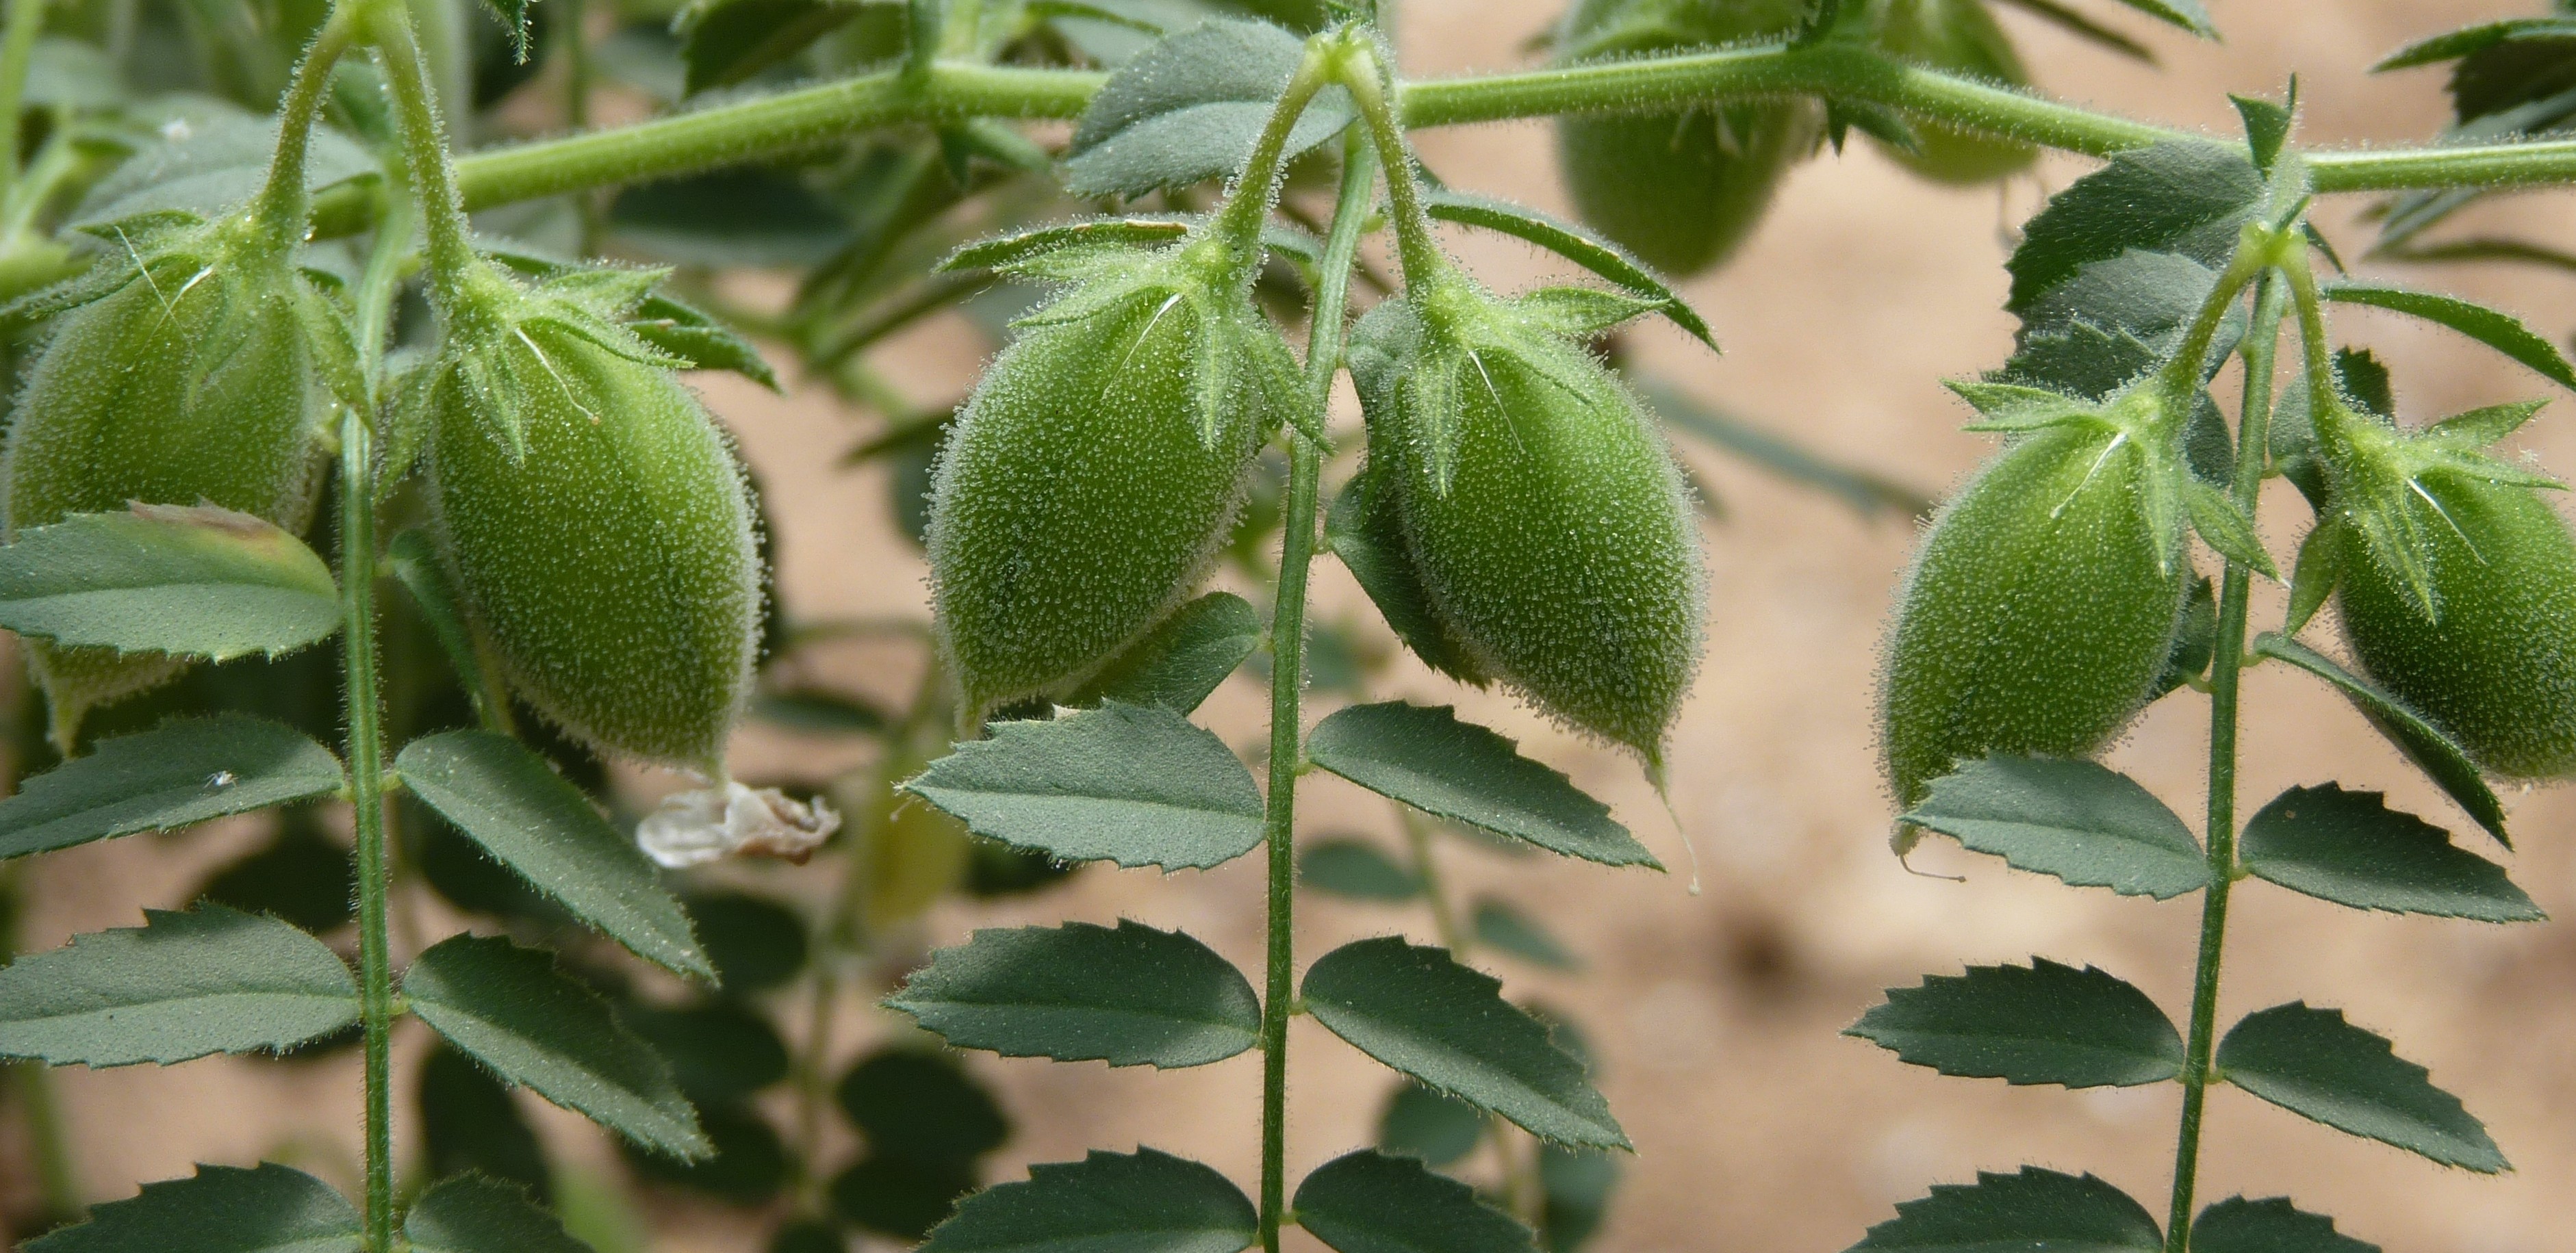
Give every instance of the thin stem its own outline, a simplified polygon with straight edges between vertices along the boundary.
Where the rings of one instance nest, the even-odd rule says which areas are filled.
[[[403,4],[396,0],[378,0],[371,6],[371,28],[397,108],[406,173],[426,225],[431,283],[444,305],[476,261],[452,165],[447,154],[443,121]]]
[[[348,730],[347,759],[355,815],[360,973],[366,1092],[365,1135],[365,1221],[369,1250],[391,1253],[393,1206],[390,1047],[392,999],[387,919],[388,871],[373,590],[375,580],[374,477],[369,425],[363,412],[348,410],[341,424],[340,540]]]
[[[85,165],[85,158],[68,125],[68,118],[57,110],[56,122],[34,159],[0,197],[0,241],[15,241],[32,230],[38,215],[59,188]]]
[[[2206,1092],[2212,1079],[2216,1019],[2230,894],[2236,877],[2235,780],[2238,761],[2239,703],[2250,586],[2248,568],[2230,561],[2223,574],[2217,639],[2209,675],[2212,702],[2206,836],[2209,873],[2195,973],[2193,1007],[2182,1077],[2184,1096],[2178,1129],[2167,1240],[2168,1253],[2188,1253]],[[2255,513],[2266,468],[2275,348],[2282,319],[2281,283],[2267,276],[2259,289],[2252,327],[2244,344],[2245,379],[2232,496],[2250,519]]]
[[[1798,50],[1774,47],[1648,58],[1402,84],[1394,90],[1392,108],[1406,129],[1481,123],[1557,114],[1665,108],[1798,94],[1876,103],[1948,127],[2100,157],[2161,142],[2210,142],[2205,135],[2116,116],[1891,60],[1864,48],[1830,45]],[[633,125],[470,155],[457,163],[463,202],[471,210],[797,153],[887,126],[984,118],[1078,118],[1108,77],[1100,72],[941,62],[918,82],[889,71],[668,116]],[[2313,183],[2319,193],[2351,193],[2475,186],[2532,186],[2576,182],[2576,139],[2519,143],[2306,153]],[[361,187],[341,187],[317,206],[315,234],[324,238],[362,231],[375,207]]]
[[[355,321],[362,374],[380,404],[386,399],[381,395],[382,369],[394,302],[413,256],[412,239],[417,226],[417,209],[409,193],[408,180],[396,174],[398,185],[389,189],[389,206],[378,223],[357,292]]]
[[[1406,837],[1416,879],[1431,913],[1435,932],[1444,948],[1463,960],[1469,947],[1469,937],[1461,929],[1438,872],[1428,826],[1408,808],[1398,803],[1395,808]]]
[[[564,122],[569,131],[587,131],[591,124],[590,96],[593,89],[593,71],[587,35],[587,0],[560,0],[561,7],[556,16],[560,54],[563,60]],[[582,256],[595,252],[601,228],[601,207],[598,196],[585,192],[574,196],[580,226],[579,241]]]
[[[1228,247],[1228,284],[1234,290],[1248,290],[1257,275],[1261,253],[1260,234],[1278,190],[1288,139],[1310,101],[1326,80],[1330,55],[1321,40],[1310,40],[1300,63],[1258,137],[1242,177],[1230,188],[1224,205],[1211,228],[1210,237]]]
[[[1400,264],[1409,290],[1436,277],[1449,266],[1432,235],[1413,166],[1411,152],[1393,109],[1387,104],[1384,63],[1373,49],[1361,48],[1346,59],[1343,81],[1359,110],[1385,172]]]
[[[26,85],[36,43],[44,24],[45,0],[9,0],[4,29],[0,29],[0,121],[5,121],[5,142],[0,142],[0,196],[4,196],[13,186],[20,172],[21,119]]]
[[[352,39],[355,22],[350,5],[337,3],[298,64],[279,109],[279,137],[267,179],[258,199],[256,214],[270,244],[282,252],[300,242],[306,230],[310,198],[307,183],[307,159],[312,126],[337,63]]]
[[[1285,1150],[1287,1027],[1294,1008],[1293,898],[1295,881],[1294,832],[1296,782],[1303,766],[1301,708],[1304,673],[1305,601],[1319,515],[1320,448],[1292,426],[1289,431],[1290,471],[1285,504],[1282,553],[1272,627],[1272,701],[1265,839],[1267,846],[1266,988],[1261,1029],[1263,1076],[1259,1234],[1264,1253],[1278,1253],[1286,1213]],[[1344,178],[1314,307],[1306,368],[1307,402],[1321,410],[1339,366],[1348,280],[1375,172],[1357,135],[1346,140]]]

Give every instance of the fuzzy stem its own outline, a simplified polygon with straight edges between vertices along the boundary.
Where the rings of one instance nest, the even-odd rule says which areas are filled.
[[[1263,1253],[1278,1253],[1286,1214],[1285,1159],[1287,1027],[1295,1008],[1293,930],[1295,788],[1303,766],[1301,707],[1303,682],[1306,589],[1319,517],[1320,448],[1292,426],[1289,430],[1290,470],[1284,514],[1282,553],[1272,627],[1272,700],[1265,838],[1267,850],[1266,987],[1261,1028],[1263,1075],[1259,1232]],[[1339,371],[1347,286],[1375,172],[1356,133],[1346,140],[1344,179],[1316,294],[1305,374],[1309,404],[1319,411],[1328,400],[1332,377]]]
[[[25,89],[37,39],[42,34],[46,0],[9,0],[4,29],[0,29],[0,120],[5,120],[5,142],[0,142],[0,196],[4,196],[14,185],[20,172],[21,119]]]
[[[2101,157],[2162,142],[2211,142],[2203,135],[2099,112],[1890,60],[1868,49],[1830,44],[1796,51],[1780,46],[1647,58],[1401,84],[1394,90],[1393,110],[1406,128],[1483,123],[1549,115],[1700,106],[1739,99],[1805,96],[1875,103],[1942,127]],[[890,126],[986,117],[1071,119],[1080,115],[1108,77],[1098,72],[941,62],[916,81],[893,70],[686,112],[627,126],[474,154],[457,163],[465,204],[472,209],[681,174],[805,151]],[[2313,186],[2320,194],[2576,183],[2576,139],[2529,142],[2306,153]],[[316,235],[343,235],[362,230],[373,207],[363,190],[344,187],[316,208]]]
[[[267,178],[256,204],[255,216],[269,244],[282,253],[303,240],[310,206],[307,171],[311,131],[334,69],[354,36],[355,19],[350,3],[336,4],[297,65],[291,84],[279,107],[279,136]]]
[[[402,0],[375,0],[370,11],[372,31],[397,108],[406,174],[426,224],[431,287],[445,305],[451,305],[460,283],[478,264],[448,153],[438,105]]]
[[[1284,169],[1287,142],[1309,103],[1327,79],[1331,55],[1325,36],[1309,39],[1303,59],[1268,118],[1242,175],[1228,191],[1226,200],[1210,229],[1210,237],[1228,248],[1226,284],[1230,290],[1247,291],[1258,274],[1262,229],[1267,220]]]
[[[2195,972],[2193,1005],[2182,1078],[2184,1097],[2179,1121],[2167,1237],[2167,1253],[2188,1253],[2206,1092],[2214,1076],[2213,1058],[2223,954],[2231,889],[2237,874],[2235,817],[2240,691],[2250,592],[2249,569],[2231,561],[2224,570],[2218,613],[2218,634],[2210,671],[2211,722],[2206,834],[2209,872]],[[2281,283],[2267,277],[2259,289],[2252,326],[2241,350],[2245,365],[2244,399],[2240,415],[2232,497],[2249,519],[2255,515],[2267,461],[2275,349],[2282,319]]]
[[[341,425],[340,575],[343,606],[344,663],[347,698],[347,764],[355,815],[360,977],[365,1077],[365,1228],[371,1253],[392,1253],[393,1211],[390,1039],[393,1014],[387,911],[389,889],[373,591],[376,575],[374,525],[375,491],[370,429],[363,412],[348,410]]]
[[[1399,260],[1409,290],[1431,281],[1449,268],[1433,236],[1413,166],[1411,151],[1398,120],[1387,99],[1384,62],[1375,49],[1363,46],[1346,58],[1343,82],[1358,108],[1385,171],[1392,221],[1396,232]]]

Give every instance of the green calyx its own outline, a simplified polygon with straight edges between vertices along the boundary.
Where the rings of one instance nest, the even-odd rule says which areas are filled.
[[[1159,250],[1119,244],[1059,248],[1002,263],[1008,272],[1067,284],[1064,294],[1018,322],[1019,335],[990,366],[967,403],[935,472],[928,537],[938,631],[968,726],[997,703],[1073,686],[1182,602],[1204,570],[1242,501],[1248,472],[1258,447],[1288,420],[1306,421],[1297,367],[1285,344],[1228,274],[1229,255],[1200,234]]]
[[[672,362],[616,325],[658,275],[621,269],[572,272],[525,287],[479,261],[451,290],[446,347],[419,407],[436,537],[464,599],[516,692],[566,730],[613,753],[718,773],[725,739],[749,693],[763,581],[748,490],[730,441],[668,367]]]
[[[1576,289],[1551,289],[1510,301],[1496,300],[1453,271],[1373,310],[1352,332],[1350,363],[1370,427],[1371,512],[1391,511],[1401,543],[1376,545],[1408,554],[1434,625],[1408,637],[1439,667],[1461,675],[1498,677],[1548,714],[1590,734],[1633,748],[1653,767],[1696,670],[1703,641],[1706,587],[1695,520],[1678,469],[1651,418],[1623,384],[1566,335],[1593,332],[1651,305]]]
[[[2435,566],[2443,538],[2467,539],[2433,485],[2445,478],[2519,491],[2563,486],[2556,480],[2493,455],[2485,448],[2518,428],[2540,409],[2540,402],[2491,407],[2467,413],[2417,431],[2401,430],[2391,420],[2359,410],[2338,395],[2316,405],[2312,420],[2326,480],[2326,513],[2354,537],[2369,563],[2402,591],[2423,619],[2438,622],[2444,611]]]

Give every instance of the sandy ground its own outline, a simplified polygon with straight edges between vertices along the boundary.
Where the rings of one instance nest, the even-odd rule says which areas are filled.
[[[1876,645],[1912,528],[1857,520],[1832,503],[1703,452],[1693,457],[1729,508],[1710,532],[1710,658],[1675,738],[1674,802],[1704,864],[1704,894],[1671,877],[1455,850],[1446,863],[1459,892],[1492,892],[1539,912],[1589,963],[1573,976],[1502,966],[1511,990],[1572,1010],[1601,1054],[1603,1086],[1639,1148],[1601,1248],[1629,1252],[1840,1249],[1928,1185],[2028,1163],[2099,1173],[2163,1210],[2177,1089],[2074,1093],[1937,1077],[1838,1033],[1892,984],[2031,954],[2106,966],[2184,1016],[2198,909],[2075,891],[1948,847],[1927,847],[1913,876],[1889,858],[1869,721]],[[2390,1035],[2485,1120],[2519,1171],[2479,1178],[2333,1133],[2228,1089],[2212,1098],[2203,1194],[2288,1195],[2386,1248],[2438,1253],[2576,1251],[2576,931],[2354,914],[2256,883],[2239,894],[2225,1002],[2229,1016],[2302,997]],[[1722,361],[1661,328],[1642,336],[1652,368],[1820,449],[1932,490],[1951,484],[1987,451],[1937,381],[1995,365],[2008,353],[2003,229],[2088,166],[2060,157],[2002,193],[1921,185],[1859,145],[1800,169],[1740,263],[1688,289],[1728,349]],[[2098,53],[2015,14],[2005,16],[2048,90],[2173,123],[2233,130],[2224,92],[2272,93],[2299,71],[2313,142],[2397,143],[2428,134],[2439,115],[2438,72],[2370,78],[2361,67],[2414,36],[2526,8],[2509,1],[2340,0],[2308,5],[2218,3],[2221,46],[2150,32],[2162,73]],[[347,1177],[358,1105],[348,1067],[220,1061],[60,1077],[83,1179],[98,1199],[205,1162],[280,1156]],[[883,480],[829,464],[858,428],[815,386],[776,399],[726,378],[702,383],[768,481],[779,511],[783,586],[799,614],[925,614],[919,562],[886,533]],[[1201,1157],[1247,1183],[1254,1176],[1258,1065],[1250,1056],[1177,1075],[977,1057],[1021,1128],[999,1169],[1142,1143]],[[953,944],[976,925],[1125,917],[1192,930],[1249,967],[1260,952],[1259,867],[1249,859],[1207,874],[1087,873],[1056,893],[997,906],[940,906],[912,939]],[[2248,677],[2246,806],[2289,784],[2341,778],[2456,826],[2461,820],[2339,701],[2273,666]],[[27,941],[39,946],[167,904],[243,831],[94,846],[45,863]],[[2337,328],[2391,361],[2410,418],[2543,393],[2543,383],[2439,331],[2348,313]],[[1304,1021],[1293,1034],[1292,1174],[1368,1140],[1388,1076]],[[1682,853],[1632,763],[1558,733],[1501,697],[1458,692],[1407,662],[1392,686],[1500,726],[1607,798],[1674,865]],[[1416,0],[1402,32],[1410,73],[1512,66],[1553,7],[1523,0]],[[1562,210],[1545,126],[1517,124],[1426,133],[1423,153],[1452,182]],[[2202,783],[2206,703],[2188,693],[2159,705],[2112,758],[2189,813]],[[2516,795],[2517,879],[2552,913],[2576,915],[2575,797]],[[2576,287],[2544,272],[2455,269],[2406,276],[2505,304],[2554,334],[2576,325]],[[979,351],[958,325],[930,325],[879,356],[922,399],[953,395]],[[1427,941],[1427,917],[1309,897],[1297,931],[1302,954],[1396,928]],[[717,1210],[666,1214],[665,1250],[753,1249],[762,1227]],[[1311,830],[1394,831],[1380,803],[1326,780],[1310,787]],[[1477,272],[1506,289],[1551,272],[1523,248],[1486,236],[1456,241]],[[2480,222],[2566,237],[2566,200],[2532,197],[2483,209]],[[1232,743],[1258,744],[1262,694],[1239,678],[1207,710]],[[2549,414],[2524,439],[2563,473],[2576,466],[2576,433]],[[1364,604],[1338,567],[1318,563],[1320,614],[1357,615]],[[2287,495],[2271,500],[2267,537],[2286,562],[2305,510]],[[852,662],[859,681],[893,695],[911,676],[880,655]],[[589,1133],[559,1117],[548,1132],[574,1159],[601,1160]],[[2368,239],[2340,201],[2320,211],[2352,254]],[[791,750],[752,736],[746,761]]]

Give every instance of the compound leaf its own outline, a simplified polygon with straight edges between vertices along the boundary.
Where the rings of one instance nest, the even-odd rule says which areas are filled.
[[[2498,841],[2510,849],[2503,808],[2463,749],[2444,732],[2397,697],[2300,642],[2277,633],[2265,632],[2256,637],[2252,651],[2256,656],[2276,658],[2318,677],[2341,691],[2383,735]]]
[[[1424,206],[1431,218],[1501,232],[1554,253],[1655,303],[1665,316],[1714,351],[1719,348],[1708,325],[1665,280],[1628,251],[1586,229],[1522,206],[1489,197],[1436,189],[1424,197]]]
[[[1551,969],[1572,971],[1581,965],[1580,960],[1546,929],[1518,909],[1504,902],[1490,898],[1478,901],[1471,917],[1471,929],[1477,943]]]
[[[1142,1147],[1133,1156],[1093,1151],[1081,1162],[1032,1165],[1028,1181],[998,1185],[973,1196],[931,1234],[922,1253],[1092,1253],[1113,1248],[1121,1253],[1237,1253],[1258,1238],[1258,1213],[1239,1188],[1208,1166]]]
[[[1308,738],[1308,755],[1315,765],[1370,790],[1435,815],[1522,840],[1559,853],[1605,864],[1660,866],[1602,804],[1580,791],[1562,773],[1519,754],[1513,742],[1489,729],[1457,719],[1453,709],[1389,702],[1342,708],[1323,720]]]
[[[1157,705],[1185,715],[1194,710],[1258,648],[1265,628],[1250,603],[1228,592],[1212,592],[1181,607],[1088,680],[1066,703],[1082,707],[1112,700],[1134,705]]]
[[[0,859],[67,848],[99,839],[177,827],[335,793],[345,782],[340,764],[330,751],[291,727],[234,712],[170,721],[150,731],[102,740],[92,752],[26,781],[18,795],[0,801]]]
[[[965,822],[974,833],[1071,861],[1109,860],[1123,866],[1212,867],[1248,852],[1262,841],[1264,801],[1250,774],[1220,739],[1168,708],[1114,702],[1052,721],[1019,721],[996,724],[991,738],[962,745],[902,786]]]
[[[1051,224],[968,243],[939,263],[941,270],[1006,269],[1064,249],[1115,246],[1141,247],[1172,243],[1187,235],[1191,225],[1185,220],[1163,217],[1120,216],[1087,218]]]
[[[1438,1090],[1505,1117],[1543,1139],[1579,1146],[1627,1148],[1630,1144],[1578,1060],[1551,1041],[1546,1026],[1499,995],[1499,981],[1456,962],[1444,949],[1412,946],[1399,936],[1347,944],[1316,961],[1303,978],[1302,996],[1310,1013],[1328,1029],[1379,1061]]]
[[[644,1147],[685,1160],[704,1157],[712,1150],[664,1060],[618,1023],[606,1000],[555,968],[549,954],[497,938],[458,935],[421,953],[403,977],[402,990],[412,1012],[455,1046],[514,1086],[527,1086],[554,1103],[576,1111]]]
[[[2131,8],[2204,37],[2215,38],[2217,33],[2206,10],[2199,0],[2119,0]]]
[[[2466,1112],[2457,1098],[2431,1084],[2426,1069],[2396,1056],[2388,1040],[2348,1023],[2342,1013],[2296,1002],[2252,1013],[2231,1029],[2218,1047],[2216,1061],[2222,1076],[2244,1090],[2300,1115],[2357,1136],[2378,1140],[2438,1162],[2483,1173],[2497,1173],[2511,1168],[2480,1122]]]
[[[992,1095],[963,1070],[949,1054],[893,1045],[868,1056],[846,1073],[836,1089],[837,1101],[854,1126],[863,1133],[872,1154],[928,1163],[955,1164],[970,1169],[977,1158],[1000,1147],[1010,1135],[1010,1124]]]
[[[224,660],[256,652],[274,655],[303,647],[331,635],[341,624],[338,593],[327,564],[295,536],[260,517],[214,507],[137,504],[124,512],[76,514],[58,523],[25,530],[0,552],[0,627],[74,646],[95,646]]]
[[[977,931],[966,945],[939,951],[887,1004],[905,1011],[955,1045],[1003,1054],[1174,1068],[1214,1063],[1242,1052],[1257,1043],[1261,1012],[1257,996],[1239,971],[1195,938],[1122,920],[1115,929],[1088,924]]]
[[[1446,1166],[1465,1158],[1483,1140],[1488,1117],[1473,1105],[1406,1079],[1390,1095],[1379,1121],[1378,1147],[1386,1152],[1414,1157],[1436,1167]]]
[[[1159,189],[1180,187],[1243,170],[1268,118],[1304,56],[1304,41],[1267,23],[1214,19],[1165,40],[1119,69],[1092,100],[1078,124],[1067,154],[1067,189],[1077,196],[1137,196]],[[1333,86],[1318,94],[1291,130],[1285,155],[1300,155],[1341,131],[1356,115],[1346,91]]]
[[[1980,1172],[1974,1185],[1935,1185],[1927,1197],[1898,1205],[1898,1217],[1873,1227],[1849,1253],[2027,1253],[2042,1249],[2067,1253],[2155,1253],[2164,1246],[2156,1221],[2137,1202],[2106,1181],[2089,1174],[2077,1177],[2026,1165],[2016,1174]]]
[[[2251,1200],[2238,1195],[2206,1207],[2191,1224],[2191,1247],[2199,1253],[2380,1253],[2379,1247],[2338,1233],[2331,1218],[2296,1210],[2286,1197]]]
[[[2201,850],[2182,820],[2134,780],[2091,761],[1998,756],[1971,762],[1932,783],[1923,801],[1900,821],[1953,837],[1968,849],[1999,856],[2017,868],[2052,875],[2074,886],[2107,886],[2117,893],[2166,899],[2208,886],[2208,867]]]
[[[2388,808],[2381,793],[2350,791],[2331,783],[2316,787],[2291,787],[2251,818],[2239,840],[2240,857],[2250,873],[2292,890],[2356,908],[2457,917],[2493,922],[2536,921],[2546,916],[2498,865],[2453,845],[2447,832],[2410,814]]]
[[[1298,1223],[1338,1253],[1537,1253],[1530,1230],[1480,1200],[1467,1184],[1430,1171],[1419,1159],[1363,1149],[1317,1167],[1300,1184],[1292,1202]]]
[[[1420,878],[1365,840],[1349,838],[1329,838],[1308,843],[1299,853],[1297,863],[1299,881],[1309,887],[1348,898],[1391,902],[1409,900],[1422,894]]]
[[[607,822],[575,785],[555,773],[544,759],[512,738],[487,731],[459,730],[428,736],[403,747],[393,766],[407,788],[488,853],[577,918],[650,961],[684,977],[714,979],[717,971],[696,941],[681,903],[661,887],[654,867],[642,851]]]
[[[361,1253],[364,1243],[360,1214],[340,1193],[315,1177],[279,1164],[264,1163],[249,1169],[201,1164],[193,1177],[145,1184],[135,1198],[95,1206],[88,1222],[64,1228],[26,1244],[26,1253],[264,1253]]]
[[[663,295],[650,295],[621,324],[641,340],[687,362],[690,369],[732,371],[774,392],[782,390],[775,373],[754,345],[717,319],[687,303]]]
[[[2072,278],[2085,263],[2109,260],[2130,249],[2178,253],[2211,267],[2223,265],[2236,244],[2239,227],[2254,214],[2265,192],[2264,181],[2242,146],[2197,140],[2177,140],[2119,154],[2101,169],[2071,184],[2025,225],[2023,241],[2006,265],[2013,279],[2007,310],[2026,315],[2045,293]]]
[[[1957,1076],[2002,1078],[2013,1084],[2058,1084],[2073,1088],[2140,1085],[2178,1078],[2185,1060],[2182,1037],[2168,1018],[2140,989],[2095,967],[2076,968],[2035,957],[2031,966],[1970,967],[1960,977],[1928,976],[1920,987],[1891,989],[1886,1000],[1844,1033],[1877,1042],[1908,1062]]]
[[[0,1055],[103,1067],[148,1062],[170,1064],[211,1054],[285,1049],[345,1027],[359,1018],[358,988],[343,961],[321,942],[286,923],[216,905],[187,912],[145,911],[146,925],[77,936],[63,948],[22,958],[0,971]]]
[[[2558,384],[2576,391],[2576,372],[2553,343],[2513,316],[2456,296],[2419,291],[2388,284],[2346,281],[2326,284],[2321,294],[2328,300],[2385,309],[2442,325],[2476,340]]]
[[[566,1233],[559,1220],[535,1203],[517,1186],[473,1174],[443,1180],[414,1202],[405,1218],[403,1232],[415,1253],[591,1253],[590,1246]]]

